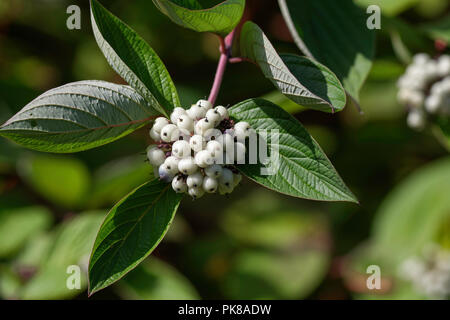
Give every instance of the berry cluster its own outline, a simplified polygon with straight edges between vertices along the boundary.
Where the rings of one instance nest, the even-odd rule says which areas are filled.
[[[250,125],[246,122],[240,122],[236,123],[228,117],[228,110],[222,106],[213,107],[211,103],[205,100],[200,100],[188,110],[179,107],[174,109],[169,119],[162,117],[156,119],[150,131],[150,136],[158,145],[149,147],[147,154],[150,164],[154,166],[156,175],[163,181],[172,184],[172,188],[178,193],[188,193],[192,198],[197,199],[201,197],[206,193],[230,194],[243,178],[232,165],[245,162],[246,152],[245,140],[251,133]]]
[[[426,245],[423,255],[409,258],[404,261],[400,266],[399,270],[399,274],[401,278],[412,283],[416,291],[434,299],[446,299],[450,297],[450,251],[444,249],[439,245],[435,244]]]
[[[421,130],[426,126],[428,118],[434,115],[445,116],[450,116],[450,56],[443,55],[437,59],[432,59],[426,54],[419,54],[414,57],[413,62],[407,69],[405,74],[399,79],[398,84],[399,89],[398,96],[399,102],[407,107],[409,111],[407,121],[409,126],[414,129]]]

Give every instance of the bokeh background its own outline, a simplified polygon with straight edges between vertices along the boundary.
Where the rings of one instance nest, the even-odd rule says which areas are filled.
[[[335,115],[303,110],[274,91],[271,84],[254,65],[246,63],[229,66],[218,102],[227,106],[251,97],[265,97],[293,113],[319,142],[344,180],[360,200],[360,205],[341,203],[322,203],[290,198],[267,190],[247,180],[230,197],[208,196],[199,201],[183,200],[174,224],[166,237],[149,259],[118,283],[95,295],[90,299],[350,299],[409,298],[413,299],[446,298],[427,287],[441,285],[450,276],[428,279],[428,286],[418,286],[404,277],[401,270],[414,257],[427,261],[450,249],[450,158],[447,151],[432,133],[413,131],[406,126],[404,109],[396,102],[396,80],[404,72],[409,54],[425,52],[435,56],[450,39],[449,0],[366,1],[359,0],[360,5],[381,4],[384,14],[382,30],[378,32],[376,60],[368,80],[361,93],[362,115],[352,105]],[[85,273],[92,244],[101,221],[111,207],[131,190],[151,178],[151,168],[145,161],[144,151],[151,142],[146,127],[123,139],[103,147],[72,155],[54,155],[28,151],[0,138],[0,299],[87,299],[85,274],[80,291],[66,289],[67,265],[79,265]],[[5,121],[42,92],[68,82],[93,79],[124,83],[109,66],[96,45],[90,26],[88,0],[0,0],[0,123]],[[218,40],[214,35],[191,32],[174,25],[147,0],[102,0],[103,4],[143,36],[162,58],[173,78],[184,104],[188,105],[209,94],[218,58]],[[281,52],[300,53],[292,41],[275,0],[248,0],[247,17],[260,25]],[[82,30],[66,29],[66,9],[71,3],[82,7]],[[381,267],[382,285],[381,290],[369,290],[366,285],[368,265],[377,265]]]

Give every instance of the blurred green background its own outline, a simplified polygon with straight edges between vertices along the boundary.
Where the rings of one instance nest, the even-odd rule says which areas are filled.
[[[274,92],[271,84],[254,65],[245,63],[229,66],[218,102],[227,106],[251,97],[264,96],[296,115],[320,144],[344,180],[360,200],[360,205],[341,203],[322,203],[290,198],[271,192],[245,179],[239,191],[229,197],[209,196],[199,201],[184,199],[170,232],[149,259],[118,283],[95,295],[91,299],[314,299],[433,298],[419,291],[399,276],[398,268],[406,258],[420,254],[430,244],[436,243],[450,250],[450,156],[432,134],[414,132],[405,125],[405,111],[396,103],[396,81],[404,71],[410,54],[421,52],[436,54],[434,40],[450,40],[449,0],[357,0],[360,5],[380,4],[384,13],[382,28],[377,37],[377,52],[372,71],[361,95],[362,115],[352,105],[335,115],[303,110]],[[110,145],[73,155],[55,155],[30,152],[0,138],[0,299],[87,299],[85,270],[97,229],[109,208],[134,188],[151,178],[151,168],[145,161],[144,151],[150,143],[147,127]],[[88,1],[42,0],[0,0],[0,123],[5,121],[42,92],[68,82],[90,79],[124,83],[109,66],[96,45],[90,26]],[[102,0],[103,4],[143,36],[161,57],[176,83],[183,103],[190,104],[208,95],[218,60],[218,39],[212,34],[198,34],[174,25],[147,0]],[[275,0],[249,0],[246,16],[260,25],[281,52],[299,53],[290,36]],[[382,290],[371,291],[366,288],[366,267],[371,264],[380,265],[382,274]],[[66,29],[66,9],[71,3],[82,7],[82,30]],[[80,265],[83,275],[81,290],[67,290],[68,265]]]

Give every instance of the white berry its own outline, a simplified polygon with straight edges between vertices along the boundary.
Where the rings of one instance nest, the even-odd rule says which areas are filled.
[[[182,140],[181,140],[174,142],[174,143],[172,147],[172,154],[176,157],[181,159],[183,158],[187,158],[191,156],[191,150],[190,143],[186,141]]]
[[[245,122],[239,122],[237,123],[236,123],[234,128],[235,132],[235,137],[240,141],[245,140],[250,134],[250,127],[249,123]]]
[[[407,122],[410,127],[414,129],[421,130],[425,127],[426,122],[425,119],[426,119],[424,113],[419,109],[415,109],[409,112],[407,119]]]
[[[186,130],[190,132],[193,132],[194,128],[194,122],[192,118],[191,118],[186,114],[184,115],[179,116],[176,123],[179,129]]]
[[[177,124],[177,120],[182,116],[187,114],[186,110],[180,107],[178,107],[174,109],[170,117],[170,119],[173,124]]]
[[[172,174],[165,164],[164,162],[159,168],[158,170],[158,174],[160,179],[161,180],[167,183],[168,183],[174,178],[174,174]]]
[[[191,148],[194,152],[198,152],[204,149],[205,143],[203,136],[199,135],[196,135],[192,136],[189,142]]]
[[[224,106],[218,106],[213,109],[215,110],[220,114],[221,118],[221,120],[228,119],[229,116],[228,111]]]
[[[217,164],[215,164],[213,165],[208,167],[204,169],[205,174],[209,177],[215,178],[219,178],[221,176],[222,172],[222,166]]]
[[[207,100],[200,100],[195,104],[197,105],[204,109],[205,111],[205,113],[213,107],[211,103]]]
[[[148,149],[147,154],[148,159],[151,165],[156,166],[160,166],[165,160],[166,159],[165,154],[163,151],[156,147],[152,147]]]
[[[197,199],[201,198],[204,194],[205,193],[203,189],[200,187],[196,188],[190,188],[188,189],[188,193],[194,200]]]
[[[222,119],[221,114],[215,109],[211,109],[207,111],[206,116],[207,119],[215,125],[213,126],[218,126],[220,123]]]
[[[229,169],[225,168],[222,170],[222,174],[219,179],[219,183],[223,190],[224,189],[232,190],[234,186],[234,181],[233,172]]]
[[[217,191],[218,187],[218,180],[214,178],[208,176],[204,178],[202,187],[205,192],[210,193],[214,193]]]
[[[190,119],[196,120],[203,119],[206,114],[206,110],[201,107],[201,106],[195,104],[193,105],[192,105],[190,109],[187,110],[187,114],[192,118]]]
[[[172,181],[172,186],[173,190],[177,193],[184,193],[186,192],[188,188],[186,183],[181,175],[177,175]]]
[[[195,162],[197,165],[198,166],[202,168],[205,168],[213,164],[213,157],[212,157],[210,152],[206,150],[202,150],[195,155]]]
[[[195,124],[195,128],[194,130],[195,134],[202,135],[204,135],[208,130],[213,128],[213,123],[208,121],[206,118],[204,118],[200,120]]]
[[[160,134],[157,132],[156,132],[154,128],[151,128],[149,132],[149,134],[152,140],[154,141],[158,141],[162,138],[160,138]]]
[[[186,182],[188,187],[190,188],[194,188],[201,187],[203,182],[203,176],[201,172],[197,172],[193,174],[188,176]]]
[[[181,159],[178,165],[178,168],[180,172],[186,175],[190,175],[194,173],[198,170],[198,166],[196,164],[194,160],[194,158],[190,157],[182,159]]]
[[[178,173],[179,172],[178,167],[179,162],[180,160],[173,156],[171,156],[165,159],[164,164],[166,169],[169,173],[174,175]]]
[[[210,152],[210,153],[213,158],[217,157],[223,153],[223,147],[221,143],[215,140],[212,140],[208,142],[206,146],[206,150]]]
[[[165,142],[170,142],[172,138],[172,134],[174,134],[178,131],[179,133],[179,131],[176,125],[172,124],[168,124],[162,128],[161,133],[161,140],[163,140]]]
[[[155,119],[153,126],[154,131],[158,133],[161,133],[161,131],[165,125],[169,124],[169,120],[167,118],[163,117],[157,117],[159,118]]]
[[[236,187],[242,180],[242,175],[238,173],[233,175],[233,179],[234,187]]]

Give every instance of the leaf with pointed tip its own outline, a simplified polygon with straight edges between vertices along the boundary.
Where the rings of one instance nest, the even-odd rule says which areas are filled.
[[[98,233],[91,255],[89,266],[89,291],[91,295],[117,281],[134,268],[141,262],[155,249],[167,232],[172,222],[182,197],[183,196],[172,191],[171,185],[157,180],[152,180],[133,191],[123,199],[109,212]]]
[[[165,115],[169,115],[174,108],[180,106],[179,98],[174,84],[164,64],[152,48],[133,30],[118,18],[111,13],[95,0],[91,0],[91,17],[93,32],[99,47],[113,69],[160,112]]]
[[[298,47],[302,50],[304,54],[328,66],[339,78],[347,92],[357,101],[359,100],[359,92],[371,68],[374,55],[375,39],[375,31],[367,29],[367,20],[369,16],[351,0],[278,0],[283,15]]]
[[[279,55],[262,30],[255,24],[251,22],[247,22],[244,26],[241,33],[241,52],[243,56],[257,63],[266,77],[272,82],[277,89],[290,99],[300,105],[325,112],[340,111],[345,107],[346,101],[346,94],[341,84],[337,78],[329,69],[317,62],[308,58],[290,54]]]
[[[0,135],[4,136],[23,146],[34,150],[57,153],[68,153],[82,151],[103,145],[116,140],[142,127],[159,114],[133,88],[101,81],[80,81],[49,90],[31,102],[0,127]]]
[[[183,27],[191,29],[198,32],[212,32],[223,36],[231,32],[237,25],[241,19],[245,8],[245,0],[228,0],[224,1],[214,0],[152,0],[158,9],[166,15],[175,23]]]
[[[230,117],[236,121],[245,121],[266,141],[269,152],[268,162],[264,165],[260,158],[258,164],[249,164],[237,165],[238,169],[244,174],[261,185],[278,192],[291,196],[314,200],[331,201],[341,201],[358,202],[355,197],[342,180],[318,144],[297,120],[288,113],[273,103],[262,99],[249,99],[229,108]],[[266,137],[262,136],[262,132],[266,132]],[[279,156],[272,156],[276,152]]]

